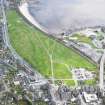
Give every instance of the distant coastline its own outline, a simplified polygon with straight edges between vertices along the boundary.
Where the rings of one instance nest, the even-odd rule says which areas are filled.
[[[28,9],[30,14],[33,18],[34,19],[43,27],[51,32],[55,34],[59,34],[64,32],[65,34],[65,32],[70,33],[81,30],[88,28],[101,27],[105,26],[105,20],[104,22],[103,18],[97,18],[102,16],[99,16],[91,20],[89,17],[89,19],[88,21],[88,17],[87,18],[84,13],[84,16],[86,18],[86,22],[84,24],[84,17],[83,20],[81,20],[83,18],[80,18],[80,20],[77,20],[74,18],[74,20],[70,20],[71,18],[71,16],[70,16],[65,13],[65,15],[66,15],[65,17],[63,16],[62,15],[63,14],[62,11],[55,10],[57,11],[50,11],[49,13],[48,8],[45,8],[45,4],[43,4],[43,1],[48,1],[46,0],[42,0],[40,3],[40,0],[36,1],[33,1],[32,4],[29,0],[28,5]],[[68,19],[64,24],[65,19],[66,16],[68,16],[67,19]],[[62,7],[63,9],[63,6],[61,6],[61,8],[63,11]],[[48,12],[46,16],[46,14],[47,10]],[[60,16],[59,15],[61,15],[61,17],[60,19]],[[62,3],[63,0],[61,0]],[[99,12],[101,10],[100,8]],[[58,15],[57,14],[54,13],[58,13]],[[49,8],[50,10],[50,5]],[[58,7],[60,8],[59,5]],[[66,5],[68,4],[64,4]],[[93,15],[92,13],[91,15]],[[89,16],[90,17],[90,14]],[[64,7],[65,8],[65,6]]]

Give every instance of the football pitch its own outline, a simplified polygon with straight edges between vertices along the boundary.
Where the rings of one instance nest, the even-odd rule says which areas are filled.
[[[10,41],[13,47],[19,55],[25,59],[32,67],[36,69],[44,76],[49,79],[55,79],[53,80],[58,81],[62,80],[65,84],[71,85],[75,85],[75,83],[72,77],[72,73],[71,72],[72,68],[86,68],[87,70],[96,71],[97,73],[97,66],[88,61],[86,58],[82,57],[77,53],[70,48],[65,47],[65,46],[53,39],[49,37],[42,32],[36,28],[31,26],[25,22],[23,18],[14,10],[9,10],[11,11],[7,11],[8,28]]]

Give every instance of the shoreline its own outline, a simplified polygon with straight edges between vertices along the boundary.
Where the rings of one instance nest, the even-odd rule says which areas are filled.
[[[57,37],[60,36],[62,37],[62,33],[58,34],[53,34],[48,31],[35,20],[33,16],[29,13],[28,8],[28,3],[26,2],[24,3],[22,5],[18,6],[18,11],[22,16],[23,14],[24,19],[26,19],[26,21],[34,27],[35,27],[39,30],[45,33],[45,35],[46,35],[54,39],[55,40],[56,40],[65,46],[69,48],[71,48],[76,52],[78,52],[78,54],[88,59],[88,61],[97,65],[98,66],[96,62],[95,61],[91,59],[92,58],[86,55],[82,52],[77,50],[77,49],[72,46],[68,46],[61,42],[64,42],[60,40],[61,39]],[[88,28],[95,29],[96,28],[100,28],[100,26],[96,26],[94,27],[84,27],[83,29],[83,27],[80,29],[76,29],[73,31],[72,31],[68,34],[66,34],[66,32],[63,34],[67,35],[71,35],[76,32],[81,31]]]
[[[31,15],[28,10],[28,3],[26,3],[28,2],[24,3],[20,6],[18,7],[20,12],[21,12],[26,19],[31,23],[33,24],[31,25],[33,25],[41,30],[47,34],[51,34],[48,30],[39,24]]]

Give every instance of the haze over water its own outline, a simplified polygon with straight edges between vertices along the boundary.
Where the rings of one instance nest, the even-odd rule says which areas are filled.
[[[51,32],[57,33],[61,32],[60,33],[65,30],[78,28],[85,27],[92,27],[102,25],[102,26],[105,25],[105,0],[32,0],[35,1],[35,2],[31,4],[31,3],[28,5],[32,7],[28,9],[32,15],[37,21]]]

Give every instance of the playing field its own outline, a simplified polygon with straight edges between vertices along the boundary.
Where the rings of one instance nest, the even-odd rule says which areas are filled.
[[[9,31],[9,35],[12,46],[13,46],[20,56],[21,56],[31,65],[35,68],[43,75],[48,78],[52,78],[52,77],[59,80],[60,79],[65,79],[64,81],[65,83],[74,85],[74,84],[73,80],[65,80],[68,79],[72,79],[71,68],[79,67],[83,67],[89,70],[97,70],[95,65],[91,63],[85,58],[82,57],[78,54],[73,51],[72,50],[72,49],[67,48],[61,44],[47,36],[36,28],[34,28],[27,24],[23,19],[15,10],[12,10],[7,12],[8,25]]]

